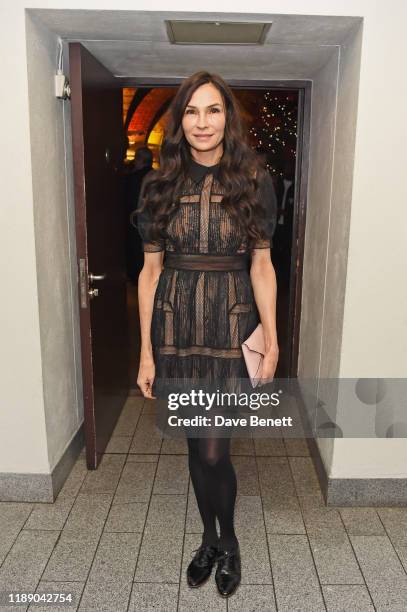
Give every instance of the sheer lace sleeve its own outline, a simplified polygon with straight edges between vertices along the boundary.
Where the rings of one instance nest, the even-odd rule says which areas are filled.
[[[262,248],[270,248],[273,246],[272,241],[277,221],[277,200],[273,183],[271,176],[268,173],[259,181],[258,194],[259,199],[266,211],[266,218],[263,225],[263,238],[254,242],[251,248],[253,249]]]
[[[131,215],[131,222],[134,227],[136,227],[141,238],[143,250],[145,252],[157,252],[165,250],[165,239],[151,240],[151,228],[153,221],[150,210],[147,208],[141,213],[137,212],[141,206],[144,189],[144,179],[141,188],[137,208]]]

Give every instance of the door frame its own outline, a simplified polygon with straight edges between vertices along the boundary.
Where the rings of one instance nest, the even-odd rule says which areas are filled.
[[[288,331],[288,337],[291,338],[288,357],[289,367],[288,378],[296,378],[298,374],[298,363],[302,298],[302,286],[308,187],[310,143],[312,80],[286,80],[234,79],[224,79],[229,86],[260,90],[272,89],[298,91],[297,136],[294,205],[292,247],[289,296]],[[176,87],[185,79],[168,77],[164,78],[130,77],[118,79],[121,87]]]

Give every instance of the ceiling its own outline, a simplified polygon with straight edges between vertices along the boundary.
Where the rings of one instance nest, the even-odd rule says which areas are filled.
[[[226,79],[310,79],[328,61],[351,31],[359,27],[362,21],[361,17],[301,15],[183,12],[109,11],[35,9],[26,11],[37,18],[48,28],[68,41],[81,41],[88,50],[117,77],[136,79],[183,78],[200,69],[216,72]],[[273,22],[263,45],[174,45],[169,42],[165,23],[166,19],[192,19],[208,21],[238,21],[249,22],[258,21]]]

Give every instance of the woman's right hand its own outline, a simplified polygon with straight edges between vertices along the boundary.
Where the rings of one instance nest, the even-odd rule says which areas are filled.
[[[151,399],[156,399],[156,397],[152,395],[152,389],[153,383],[155,376],[155,367],[154,360],[150,358],[143,358],[140,360],[139,373],[138,371],[137,383],[141,390],[144,397]]]

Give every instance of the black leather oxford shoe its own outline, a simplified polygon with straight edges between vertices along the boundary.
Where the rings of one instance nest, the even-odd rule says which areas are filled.
[[[220,594],[224,597],[230,596],[236,589],[240,583],[241,577],[241,561],[239,546],[231,550],[223,550],[218,556],[218,564],[215,576],[217,587]]]
[[[210,545],[201,545],[195,552],[196,552],[187,569],[187,582],[190,587],[197,587],[202,585],[210,576],[212,569],[218,557],[219,551],[217,547]]]

